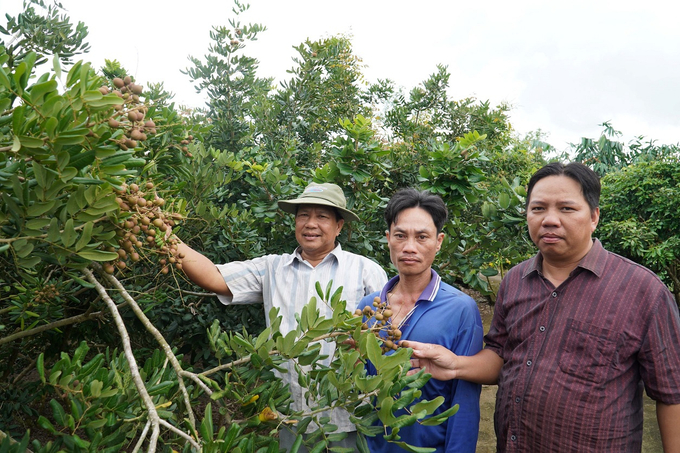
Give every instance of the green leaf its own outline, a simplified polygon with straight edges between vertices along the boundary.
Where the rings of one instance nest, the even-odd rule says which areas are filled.
[[[408,444],[404,442],[390,442],[398,446],[404,450],[413,453],[431,453],[436,451],[436,449],[435,448],[423,447],[419,447]]]
[[[48,241],[55,243],[59,238],[61,234],[60,233],[58,218],[54,217],[50,220],[50,225],[47,233],[47,237]]]
[[[39,218],[37,219],[32,219],[26,222],[26,226],[28,230],[30,230],[37,231],[39,235],[40,234],[40,230],[51,223],[51,219],[43,218]]]
[[[67,167],[61,172],[60,179],[64,182],[68,182],[78,174],[78,170],[76,168],[72,167]]]
[[[153,396],[161,394],[175,385],[174,381],[165,381],[158,384],[152,386],[147,389],[149,395]]]
[[[92,232],[94,224],[90,221],[91,222],[86,222],[80,237],[75,246],[75,250],[78,251],[84,248],[90,241],[92,236]]]
[[[503,192],[499,194],[499,204],[502,209],[506,209],[508,208],[510,204],[510,200],[509,195],[505,192]]]
[[[96,90],[86,90],[82,95],[83,101],[87,103],[89,103],[95,101],[103,99],[103,95],[100,91]]]
[[[32,86],[30,90],[31,102],[34,104],[42,104],[42,100],[45,95],[51,91],[55,91],[57,88],[57,84],[56,80],[50,80],[45,82],[37,84]]]
[[[38,420],[37,422],[39,426],[52,434],[58,434],[57,431],[54,426],[48,419],[43,416],[39,416]],[[2,70],[0,67],[0,72],[2,72]]]
[[[75,231],[73,223],[73,219],[68,219],[65,224],[63,231],[61,235],[62,242],[65,247],[70,247],[75,242],[77,235],[76,231]]]
[[[103,382],[102,382],[98,380],[93,380],[90,384],[90,395],[95,398],[99,398],[101,396],[101,392],[103,387]]]
[[[76,253],[77,255],[88,260],[103,262],[114,260],[118,257],[117,253],[99,250],[89,249],[91,250],[82,250]]]
[[[40,378],[43,384],[47,383],[45,378],[44,371],[44,353],[41,353],[38,357],[36,362],[36,366],[40,376]]]
[[[261,332],[256,341],[254,348],[257,350],[261,348],[265,343],[268,339],[271,332],[271,329],[268,327]]]
[[[38,217],[42,215],[53,208],[57,202],[57,200],[52,200],[45,202],[37,202],[33,204],[27,208],[27,217]],[[48,220],[48,224],[50,219],[45,219]]]
[[[440,424],[447,420],[451,416],[457,413],[460,406],[456,404],[445,411],[433,417],[428,418],[421,421],[420,420],[420,424],[424,426],[435,426]]]
[[[376,339],[374,335],[367,335],[366,347],[367,351],[367,355],[369,359],[373,364],[377,370],[381,369],[383,362],[383,358],[381,349],[377,339]]]
[[[435,409],[439,407],[444,401],[444,397],[439,396],[434,399],[430,401],[421,401],[412,406],[410,410],[413,413],[418,413],[424,410],[428,415],[433,413]]]
[[[66,427],[67,425],[67,421],[65,416],[65,412],[61,404],[54,399],[51,399],[49,404],[52,408],[54,420],[61,426]]]
[[[59,54],[55,53],[52,59],[52,65],[57,79],[61,78],[61,73],[62,75]]]
[[[43,140],[41,139],[28,136],[23,136],[23,135],[17,137],[22,147],[31,149],[38,148],[42,147],[44,144]]]
[[[211,404],[209,402],[205,409],[205,413],[204,418],[199,428],[201,434],[204,441],[212,441],[214,436],[213,424]]]

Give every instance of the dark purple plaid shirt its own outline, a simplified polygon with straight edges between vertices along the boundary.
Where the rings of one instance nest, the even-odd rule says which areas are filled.
[[[485,339],[486,346],[504,359],[499,381],[495,414],[498,452],[641,452],[643,419],[642,397],[643,385],[651,398],[666,404],[680,404],[680,319],[674,298],[657,276],[647,269],[604,249],[596,239],[591,250],[565,282],[556,289],[540,272],[542,260],[540,253],[510,270],[500,286],[491,328]]]

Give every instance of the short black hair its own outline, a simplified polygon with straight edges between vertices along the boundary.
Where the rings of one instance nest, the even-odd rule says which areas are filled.
[[[538,181],[549,176],[565,176],[570,178],[580,185],[582,193],[592,212],[599,207],[599,203],[601,188],[599,177],[594,171],[585,165],[577,162],[568,163],[566,165],[560,162],[553,162],[536,171],[531,178],[528,184],[526,202],[526,208],[528,208],[533,188]]]
[[[385,210],[384,217],[387,224],[388,230],[397,219],[400,212],[406,209],[418,207],[422,208],[430,214],[439,234],[442,230],[443,226],[447,219],[448,215],[448,211],[446,205],[440,197],[427,191],[419,191],[413,188],[404,188],[396,192],[390,199]]]

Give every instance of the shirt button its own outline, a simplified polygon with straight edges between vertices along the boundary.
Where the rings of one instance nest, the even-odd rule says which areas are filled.
[[[521,399],[520,397],[516,397],[515,400],[516,403],[518,403],[522,400]]]
[[[530,360],[529,360],[526,362],[527,366],[531,366],[532,365],[532,361]]]
[[[552,295],[553,298],[556,298],[558,296],[557,292],[553,292]]]
[[[516,441],[517,438],[516,435],[511,435],[511,439],[512,441]]]
[[[542,333],[543,332],[546,330],[546,327],[544,326],[540,326],[539,329]]]

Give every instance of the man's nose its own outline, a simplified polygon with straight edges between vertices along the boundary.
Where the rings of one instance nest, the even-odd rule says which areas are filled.
[[[544,226],[559,226],[561,223],[559,213],[553,210],[547,210],[545,216],[543,217],[542,224]]]
[[[416,238],[414,237],[408,237],[405,242],[404,245],[403,251],[408,252],[412,252],[416,251]]]

